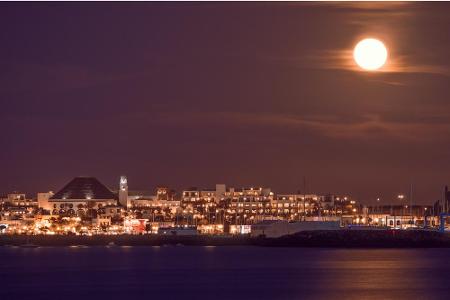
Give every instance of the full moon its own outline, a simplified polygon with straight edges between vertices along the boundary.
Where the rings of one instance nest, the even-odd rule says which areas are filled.
[[[370,71],[374,71],[382,67],[386,62],[388,54],[387,50],[384,44],[379,40],[371,38],[367,38],[360,41],[355,47],[353,52],[353,56],[355,61],[362,69]]]

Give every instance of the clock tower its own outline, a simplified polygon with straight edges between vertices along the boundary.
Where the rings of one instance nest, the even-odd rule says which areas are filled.
[[[128,194],[128,187],[127,180],[126,176],[122,176],[120,177],[119,188],[119,203],[123,206],[127,208],[129,207]]]

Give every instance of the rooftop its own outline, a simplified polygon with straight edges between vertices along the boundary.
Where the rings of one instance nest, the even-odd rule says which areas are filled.
[[[75,177],[65,186],[52,197],[49,199],[85,199],[89,200],[102,199],[116,199],[116,195],[109,189],[94,177]]]

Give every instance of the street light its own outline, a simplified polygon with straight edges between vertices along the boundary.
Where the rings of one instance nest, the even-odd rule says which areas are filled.
[[[400,200],[402,200],[406,197],[402,194],[400,194],[396,197]],[[402,207],[402,212],[401,223],[402,224],[404,213],[404,211]],[[400,229],[401,227],[401,226],[400,224]]]

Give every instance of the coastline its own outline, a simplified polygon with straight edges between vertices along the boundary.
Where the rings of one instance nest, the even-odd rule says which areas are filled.
[[[0,246],[21,246],[32,245],[41,247],[92,246],[179,246],[250,246],[273,247],[317,247],[340,248],[450,248],[450,234],[430,231],[413,230],[409,231],[389,230],[336,230],[334,231],[306,231],[277,238],[258,238],[246,236],[227,236],[209,235],[187,236],[143,235],[101,235],[91,236],[61,235],[0,235]]]

